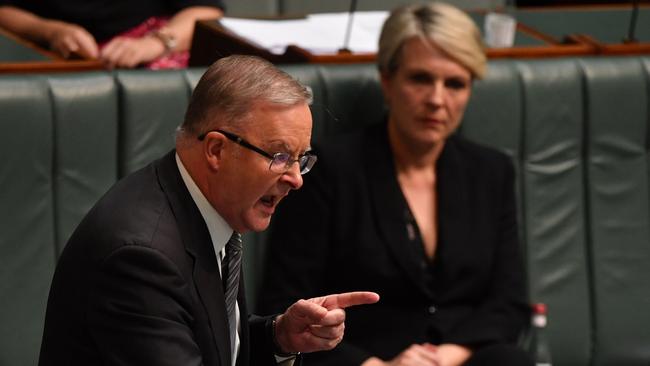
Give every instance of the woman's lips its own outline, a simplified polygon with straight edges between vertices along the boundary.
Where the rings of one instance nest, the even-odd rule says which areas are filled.
[[[423,124],[432,125],[439,125],[444,123],[442,119],[435,118],[423,117],[424,118],[420,118],[420,120]]]

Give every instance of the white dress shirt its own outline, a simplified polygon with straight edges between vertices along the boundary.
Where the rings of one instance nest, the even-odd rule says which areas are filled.
[[[215,252],[220,273],[222,274],[221,263],[225,255],[225,247],[227,243],[234,231],[212,206],[200,190],[184,166],[177,153],[176,155],[176,162],[182,178],[192,198],[199,210],[207,226]],[[235,336],[234,348],[231,352],[232,356],[232,365],[235,366],[240,347],[240,340],[239,336],[240,328],[240,314],[238,304],[236,304],[235,310],[237,335]]]

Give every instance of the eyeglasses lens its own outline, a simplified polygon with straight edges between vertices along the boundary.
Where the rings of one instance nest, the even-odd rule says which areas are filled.
[[[291,165],[295,162],[298,162],[300,170],[300,174],[304,175],[305,174],[310,171],[316,161],[316,156],[314,155],[307,154],[299,157],[297,161],[292,160],[290,155],[285,153],[276,153],[271,162],[270,168],[273,172],[278,173],[283,173],[290,169]]]
[[[288,163],[290,160],[290,155],[285,153],[276,153],[273,157],[270,167],[271,170],[276,173],[284,173],[288,168]]]
[[[301,174],[303,175],[309,172],[315,163],[317,159],[315,155],[305,155],[300,157],[299,161],[300,169]]]

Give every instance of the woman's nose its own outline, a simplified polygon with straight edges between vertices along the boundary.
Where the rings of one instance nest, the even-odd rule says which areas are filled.
[[[429,94],[427,98],[427,102],[435,106],[441,106],[443,103],[445,90],[443,82],[436,82],[430,87]]]

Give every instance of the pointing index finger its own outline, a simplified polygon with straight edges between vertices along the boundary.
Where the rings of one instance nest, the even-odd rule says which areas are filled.
[[[379,299],[379,294],[372,292],[360,291],[358,292],[350,292],[339,294],[335,294],[326,296],[324,300],[322,305],[329,310],[339,308],[344,309],[351,306],[376,303]]]

